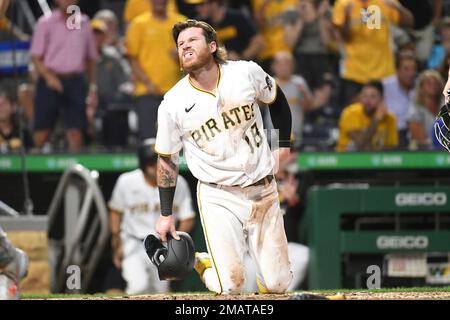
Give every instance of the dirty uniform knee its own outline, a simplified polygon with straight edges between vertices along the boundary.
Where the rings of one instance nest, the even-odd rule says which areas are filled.
[[[275,294],[282,293],[286,292],[290,282],[288,283],[278,282],[266,286],[269,293],[273,293]]]
[[[223,288],[222,289],[222,293],[220,294],[228,295],[232,295],[239,294],[243,292],[243,283],[239,284],[231,284]]]
[[[291,282],[293,277],[292,272],[288,271],[290,273],[282,276],[274,277],[271,279],[266,280],[266,289],[267,289],[269,293],[282,293],[286,292]]]
[[[225,294],[238,294],[242,292],[243,292],[245,281],[244,268],[239,264],[234,264],[236,265],[230,267],[230,273],[228,279],[222,283],[222,293]]]

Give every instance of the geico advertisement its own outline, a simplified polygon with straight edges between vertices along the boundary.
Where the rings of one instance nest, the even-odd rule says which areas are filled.
[[[444,192],[425,192],[421,193],[415,192],[403,192],[395,194],[395,202],[396,206],[401,207],[427,206],[445,206],[447,203],[447,194]]]

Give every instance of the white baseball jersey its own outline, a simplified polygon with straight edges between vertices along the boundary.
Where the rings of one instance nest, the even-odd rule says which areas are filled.
[[[201,181],[229,186],[239,186],[244,187],[252,184],[273,172],[275,162],[271,153],[263,128],[263,124],[258,102],[272,103],[276,96],[276,81],[254,62],[242,61],[228,61],[219,66],[219,77],[216,92],[208,92],[195,87],[191,82],[188,75],[183,78],[169,91],[165,95],[158,112],[158,128],[155,149],[158,153],[165,155],[174,154],[183,149],[187,165],[194,176]]]
[[[119,176],[113,191],[112,196],[109,202],[109,208],[123,213],[121,227],[120,231],[137,238],[143,239],[150,233],[156,234],[156,224],[160,215],[160,201],[158,187],[151,187],[145,180],[144,175],[139,168],[130,172],[126,172]],[[173,213],[176,220],[183,220],[196,217],[193,209],[191,196],[188,184],[183,177],[179,174],[174,198]]]

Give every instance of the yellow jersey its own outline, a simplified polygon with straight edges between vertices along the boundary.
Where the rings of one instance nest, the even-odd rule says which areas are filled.
[[[364,132],[369,126],[373,119],[365,113],[362,103],[355,103],[345,108],[342,113],[339,122],[339,139],[336,147],[336,151],[349,151],[349,145],[352,141],[349,132]],[[394,147],[398,145],[398,135],[395,115],[390,112],[388,112],[384,118],[379,122],[368,148],[371,150],[381,150],[385,148]]]
[[[8,31],[9,29],[10,22],[6,17],[2,17],[1,19],[0,17],[0,30],[3,31]]]
[[[348,3],[352,3],[351,18],[351,25],[350,29],[351,37],[349,41],[343,43],[343,63],[341,66],[341,74],[344,79],[351,80],[359,83],[364,84],[370,80],[380,80],[394,74],[395,72],[394,53],[391,45],[390,28],[391,23],[397,24],[399,21],[399,12],[395,9],[386,5],[383,1],[377,0],[368,0],[365,4],[360,0],[337,0],[334,5],[333,11],[332,22],[337,26],[343,26],[345,19],[345,8]]]
[[[136,59],[144,72],[161,93],[167,92],[181,77],[181,73],[175,43],[172,37],[172,26],[178,22],[185,21],[186,17],[176,13],[169,13],[167,19],[164,21],[154,19],[151,11],[139,16],[132,21],[127,31],[125,42],[126,46],[127,55]],[[141,81],[136,81],[135,95],[139,96],[147,94],[147,87]]]
[[[277,0],[273,1],[270,1],[264,12],[264,27],[260,30],[265,41],[265,46],[258,57],[262,60],[273,58],[278,52],[283,51],[291,52],[290,48],[284,40],[284,27],[286,23],[290,18],[290,13],[295,13],[296,7],[298,0]],[[255,15],[260,11],[263,4],[264,4],[265,0],[252,0],[253,11]]]
[[[152,5],[150,0],[127,0],[125,5],[124,12],[124,16],[123,18],[125,23],[129,23],[136,17],[141,14],[152,10]],[[168,5],[168,12],[174,13],[178,12],[175,0],[169,0]]]

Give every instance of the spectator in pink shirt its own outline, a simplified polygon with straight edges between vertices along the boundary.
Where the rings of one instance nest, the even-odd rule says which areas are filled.
[[[49,140],[50,134],[55,125],[59,112],[62,112],[68,145],[70,151],[79,151],[83,144],[83,131],[87,128],[87,117],[93,117],[97,103],[96,66],[97,53],[94,35],[87,16],[80,14],[81,18],[75,17],[73,11],[68,10],[70,6],[78,4],[78,0],[55,0],[57,7],[50,16],[40,18],[36,26],[32,41],[31,50],[32,60],[39,75],[35,97],[34,138],[36,147],[40,148]],[[86,82],[87,75],[88,85]]]

